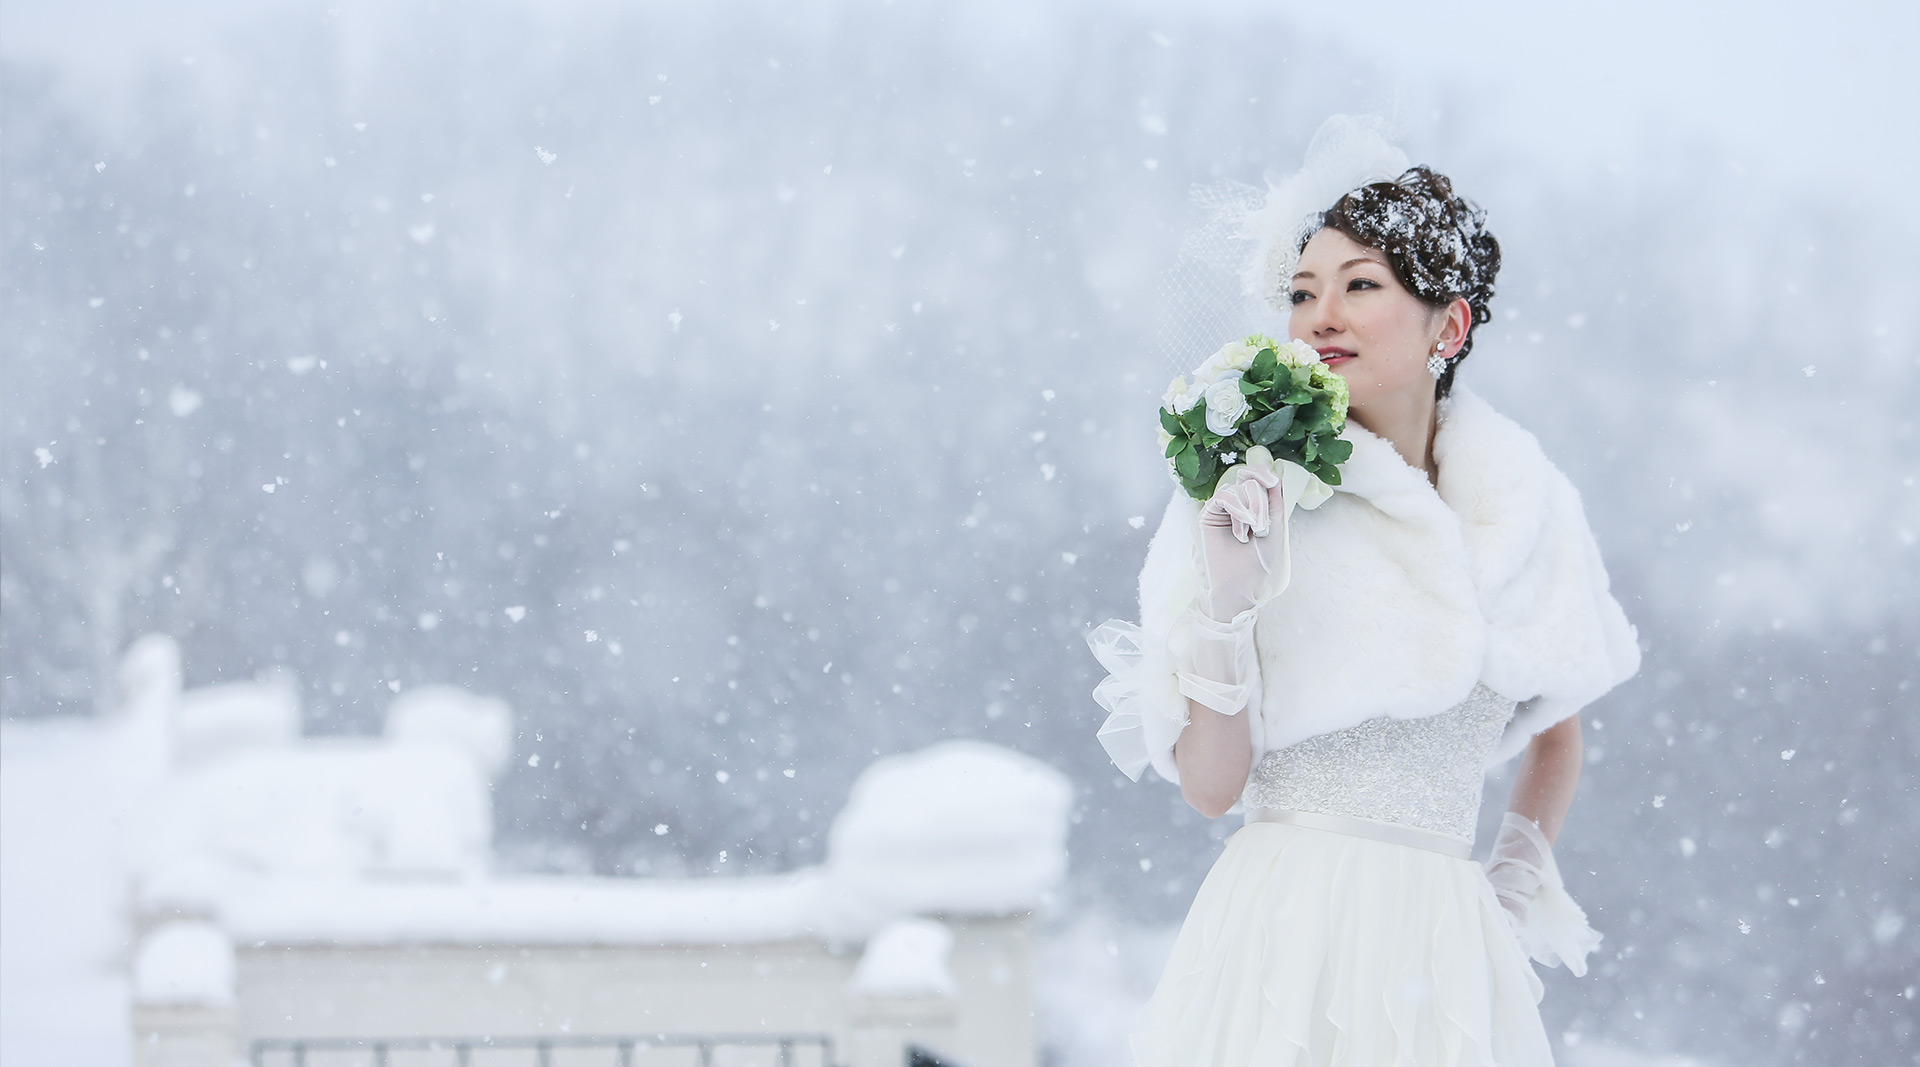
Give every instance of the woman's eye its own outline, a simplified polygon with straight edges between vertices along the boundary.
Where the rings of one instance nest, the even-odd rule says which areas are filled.
[[[1304,302],[1310,298],[1311,294],[1300,290],[1293,290],[1288,297],[1291,304],[1296,305]]]
[[[1350,280],[1348,287],[1349,291],[1372,288],[1380,288],[1379,284],[1371,279],[1362,277],[1357,277]]]

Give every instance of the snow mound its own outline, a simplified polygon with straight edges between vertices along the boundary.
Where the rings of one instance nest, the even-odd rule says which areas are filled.
[[[716,945],[832,936],[846,941],[860,938],[875,924],[856,929],[821,927],[822,904],[836,893],[815,868],[784,875],[686,879],[610,878],[540,875],[447,882],[416,879],[226,877],[219,885],[218,913],[223,925],[239,943],[346,945],[464,944],[617,945]]]
[[[1001,913],[1034,909],[1064,877],[1067,867],[1066,841],[1073,788],[1063,774],[1034,758],[986,742],[955,740],[873,762],[857,779],[846,807],[834,821],[829,840],[828,870],[858,903],[890,914]]]
[[[203,921],[179,921],[159,925],[142,940],[134,964],[134,998],[137,1003],[152,1005],[190,1005],[228,1008],[234,1004],[235,970],[234,945],[218,925]]]
[[[174,727],[183,691],[181,651],[177,642],[168,635],[147,634],[134,643],[120,663],[118,679],[122,701],[116,740],[119,767],[139,785],[149,784],[166,773],[174,760]]]
[[[953,933],[943,923],[928,919],[898,919],[872,934],[850,981],[850,990],[857,995],[901,997],[912,996],[955,996],[958,987],[948,967],[948,959],[954,943]]]
[[[300,702],[293,677],[283,672],[271,672],[257,681],[226,683],[184,692],[173,712],[171,737],[173,764],[186,767],[208,764],[247,750],[287,748],[299,740],[301,732]]]
[[[448,685],[430,685],[407,690],[389,704],[384,735],[392,741],[444,744],[468,753],[487,780],[495,780],[510,760],[512,740],[512,717],[510,707],[500,699],[480,696],[462,688]]]
[[[313,740],[280,751],[256,751],[175,775],[163,784],[153,806],[154,824],[146,835],[139,864],[144,881],[154,888],[204,883],[196,874],[225,870],[263,876],[475,876],[487,869],[491,847],[491,807],[487,783],[467,753],[444,745],[395,744],[343,739]]]
[[[182,655],[178,643],[169,635],[150,632],[134,642],[122,658],[118,671],[118,679],[124,704],[130,708],[157,701],[169,704],[178,699],[183,687]]]

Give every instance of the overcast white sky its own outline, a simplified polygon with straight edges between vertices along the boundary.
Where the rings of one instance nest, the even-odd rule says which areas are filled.
[[[1470,97],[1507,121],[1517,138],[1538,141],[1545,155],[1588,167],[1635,155],[1648,120],[1670,122],[1673,132],[1721,141],[1741,166],[1828,188],[1859,188],[1888,198],[1909,188],[1920,157],[1920,4],[1845,0],[1822,4],[1751,2],[1483,0],[1469,4],[1375,0],[1364,5],[1326,3],[1288,4],[1289,14],[1313,30],[1375,53],[1385,64],[1405,70],[1404,91],[1416,98],[1431,86],[1448,81],[1477,90]]]
[[[1516,153],[1579,171],[1644,157],[1649,130],[1723,149],[1740,168],[1825,192],[1862,195],[1912,225],[1920,226],[1920,198],[1907,194],[1909,176],[1920,172],[1920,3],[1831,0],[1825,4],[1656,0],[1477,0],[1376,0],[1361,4],[1323,1],[1277,5],[1309,32],[1306,42],[1276,43],[1282,53],[1323,42],[1373,58],[1394,74],[1392,87],[1411,115],[1429,115],[1436,100],[1470,100]],[[51,59],[80,80],[120,88],[144,55],[183,56],[216,51],[226,27],[271,8],[343,11],[350,21],[376,21],[385,5],[361,0],[12,0],[0,9],[0,56]],[[1244,11],[1275,12],[1272,0],[1216,0],[1201,5],[1134,2],[1139,9],[1165,8],[1172,28],[1191,10],[1225,18]],[[1046,19],[1024,0],[995,12],[994,5],[955,5],[968,21],[1017,27]],[[613,7],[612,0],[539,0],[541,10]],[[444,6],[448,18],[485,17],[486,5]]]

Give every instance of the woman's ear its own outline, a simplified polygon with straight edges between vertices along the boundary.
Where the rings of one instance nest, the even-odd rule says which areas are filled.
[[[1438,340],[1444,343],[1449,354],[1457,350],[1465,343],[1472,325],[1472,313],[1471,306],[1465,298],[1456,298],[1442,311],[1445,318]]]

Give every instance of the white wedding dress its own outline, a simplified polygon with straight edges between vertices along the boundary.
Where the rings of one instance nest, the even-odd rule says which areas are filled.
[[[1463,388],[1441,403],[1434,445],[1438,479],[1408,466],[1391,445],[1349,422],[1353,452],[1334,491],[1279,528],[1290,544],[1291,585],[1258,608],[1250,653],[1258,665],[1244,711],[1256,760],[1240,802],[1250,821],[1232,836],[1199,890],[1158,985],[1132,1037],[1137,1067],[1549,1067],[1553,1057],[1537,1009],[1543,990],[1530,960],[1581,972],[1598,937],[1567,893],[1541,836],[1541,885],[1518,922],[1508,916],[1480,864],[1469,859],[1486,770],[1638,670],[1638,638],[1614,597],[1577,493],[1529,434]],[[1109,619],[1088,636],[1108,674],[1093,695],[1110,713],[1098,735],[1119,768],[1136,781],[1149,765],[1170,783],[1179,781],[1173,749],[1189,718],[1181,629],[1202,586],[1193,545],[1200,505],[1176,492],[1149,549],[1140,579],[1140,624]]]
[[[1516,706],[1482,684],[1464,702],[1438,715],[1413,719],[1378,718],[1267,753],[1257,763],[1243,798],[1251,820],[1231,837],[1200,888],[1132,1043],[1138,1067],[1438,1067],[1458,1064],[1544,1067],[1553,1061],[1537,1008],[1543,989],[1478,863],[1464,857],[1471,845],[1486,763]],[[1269,812],[1308,813],[1289,822],[1257,821]]]

